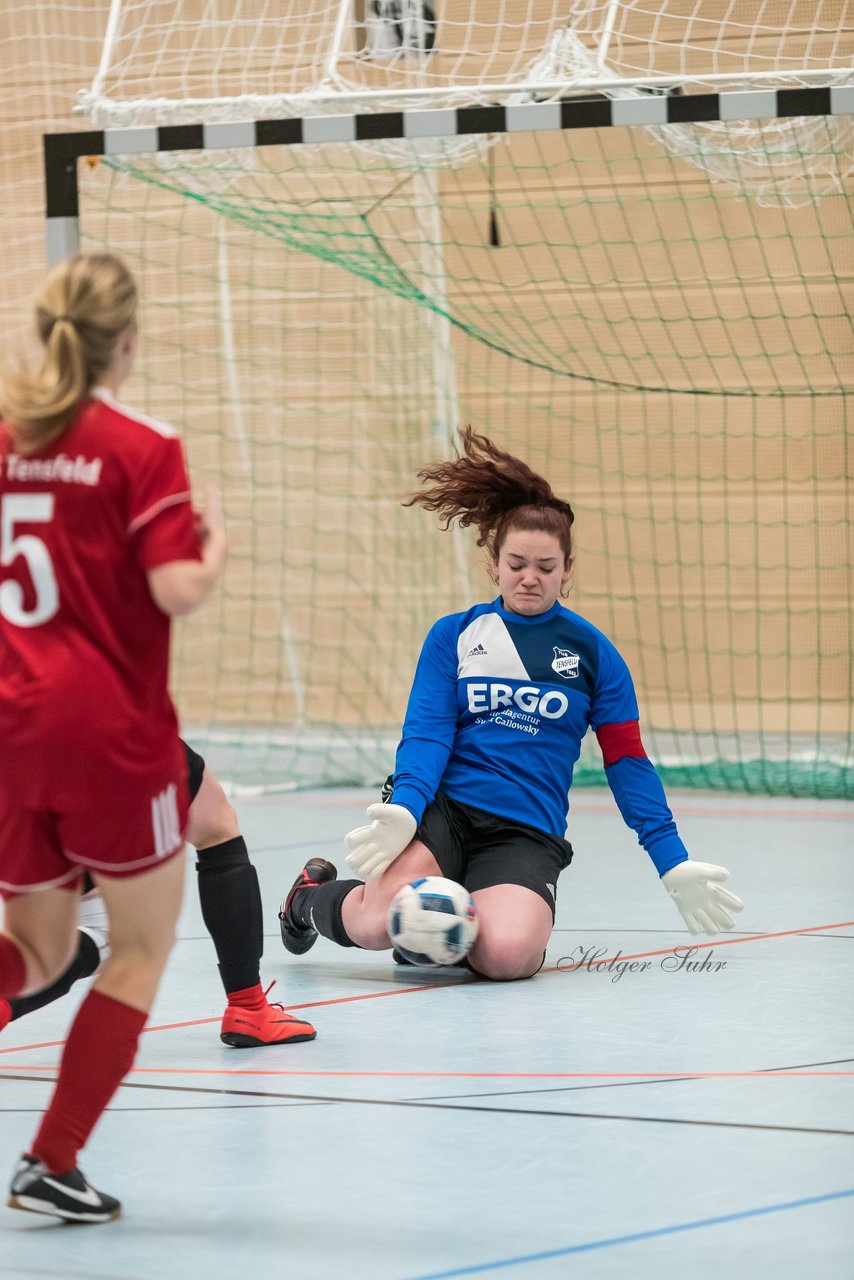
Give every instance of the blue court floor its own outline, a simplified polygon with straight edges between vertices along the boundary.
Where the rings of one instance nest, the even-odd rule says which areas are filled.
[[[0,1208],[0,1276],[17,1280],[161,1280],[290,1277],[300,1280],[435,1280],[467,1276],[535,1280],[690,1277],[694,1280],[853,1280],[854,1251],[854,805],[671,792],[669,798],[693,858],[729,866],[731,887],[747,902],[736,932],[718,940],[692,940],[605,790],[576,793],[570,830],[577,857],[560,882],[557,921],[544,972],[528,983],[490,984],[465,973],[398,968],[388,954],[339,949],[322,939],[304,958],[285,954],[278,935],[277,905],[308,853],[343,861],[342,835],[362,818],[368,793],[335,791],[236,802],[261,881],[267,932],[263,975],[286,1006],[306,1011],[319,1030],[316,1042],[255,1050],[230,1050],[218,1040],[222,1001],[212,945],[201,924],[191,855],[179,939],[136,1065],[97,1129],[81,1163],[93,1183],[123,1200],[124,1218],[110,1225],[77,1228]],[[8,1171],[27,1145],[50,1091],[64,1035],[82,989],[10,1026],[0,1036],[0,1170]],[[590,969],[592,958],[616,960],[610,969]],[[689,959],[675,950],[702,943]]]

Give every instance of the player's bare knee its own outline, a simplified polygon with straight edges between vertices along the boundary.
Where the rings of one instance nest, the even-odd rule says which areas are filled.
[[[358,928],[358,939],[348,924],[348,930],[355,941],[365,949],[379,950],[391,947],[388,931],[388,910],[399,886],[393,877],[383,877],[378,880],[367,883],[359,906],[351,922]]]
[[[187,840],[196,850],[202,860],[206,850],[219,846],[238,837],[240,830],[235,811],[228,804],[225,811],[217,812],[214,819],[197,824],[191,816],[186,835]]]
[[[236,838],[241,833],[234,808],[225,800],[223,806],[197,816],[191,811],[186,837],[188,842],[196,849],[200,857],[204,856],[205,850]]]
[[[165,962],[176,940],[177,920],[160,916],[153,920],[140,922],[138,927],[128,927],[124,921],[111,931],[110,940],[111,955],[124,961],[137,962],[147,967]]]
[[[190,808],[186,837],[187,841],[194,846],[202,857],[204,850],[235,838],[241,833],[236,813],[219,782],[206,769],[201,787]]]
[[[533,949],[529,939],[511,937],[493,938],[479,937],[469,956],[469,963],[475,971],[485,977],[498,981],[510,981],[526,979],[535,976],[542,964],[542,949]]]
[[[471,968],[477,973],[484,977],[497,981],[516,981],[532,978],[539,970],[542,964],[542,956],[533,961],[529,956],[524,963],[512,962],[509,958],[492,956],[486,960],[470,958]]]
[[[40,991],[52,985],[65,971],[73,960],[77,945],[77,935],[75,931],[73,940],[49,937],[17,942],[26,959],[28,979],[27,984],[27,992]]]
[[[354,944],[366,950],[381,950],[391,945],[387,930],[387,916],[391,893],[383,891],[380,882],[374,881],[357,888],[347,894],[342,903],[341,919],[347,935]]]
[[[365,950],[383,950],[392,946],[388,934],[386,915],[385,911],[379,911],[370,906],[364,906],[359,912],[356,919],[348,922],[347,928],[350,938]]]
[[[126,973],[130,976],[141,972],[158,973],[164,968],[175,939],[174,930],[156,938],[138,939],[124,942],[111,937],[111,950],[102,972],[109,970],[112,977]]]

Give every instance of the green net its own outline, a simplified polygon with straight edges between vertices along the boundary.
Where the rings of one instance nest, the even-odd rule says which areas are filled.
[[[697,152],[708,143],[685,129],[679,155],[641,129],[574,130],[406,144],[315,145],[112,159],[87,168],[80,200],[84,246],[107,245],[126,255],[141,278],[144,299],[142,372],[126,396],[184,431],[196,488],[214,480],[223,491],[233,548],[224,592],[177,638],[175,694],[189,733],[224,778],[265,787],[378,781],[389,771],[420,643],[434,618],[495,594],[484,558],[468,533],[441,532],[430,515],[400,506],[424,465],[450,452],[456,428],[468,422],[543,472],[576,509],[577,569],[568,605],[602,628],[624,654],[636,679],[646,746],[667,781],[688,785],[813,796],[854,796],[851,665],[852,536],[845,408],[852,364],[844,295],[853,219],[829,121],[818,120],[798,154],[787,152],[786,188],[759,205],[738,187],[739,170],[758,164],[717,126],[730,182],[712,182]],[[598,751],[584,750],[576,781],[604,783]],[[802,200],[787,198],[800,162]],[[820,199],[809,188],[818,168],[826,179]]]

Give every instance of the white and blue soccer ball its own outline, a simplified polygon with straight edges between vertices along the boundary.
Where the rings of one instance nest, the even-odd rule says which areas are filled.
[[[465,888],[454,881],[439,876],[427,876],[403,886],[391,902],[388,913],[388,931],[393,946],[409,963],[430,966],[453,965],[465,957],[477,937],[478,921],[474,902]]]

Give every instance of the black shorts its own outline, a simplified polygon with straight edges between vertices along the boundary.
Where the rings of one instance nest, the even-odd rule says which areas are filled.
[[[188,773],[188,785],[190,804],[194,801],[201,787],[205,766],[205,760],[183,740],[181,740],[184,749]],[[83,878],[82,892],[87,893],[95,887],[94,882],[87,871]]]
[[[461,884],[470,892],[503,884],[520,885],[538,894],[550,907],[554,919],[558,875],[570,864],[574,852],[569,842],[526,825],[460,803],[439,792],[426,810],[416,834],[434,856],[444,876]]]
[[[190,803],[194,801],[201,787],[205,766],[205,760],[183,740],[181,740],[185,754],[188,772],[188,784]]]

